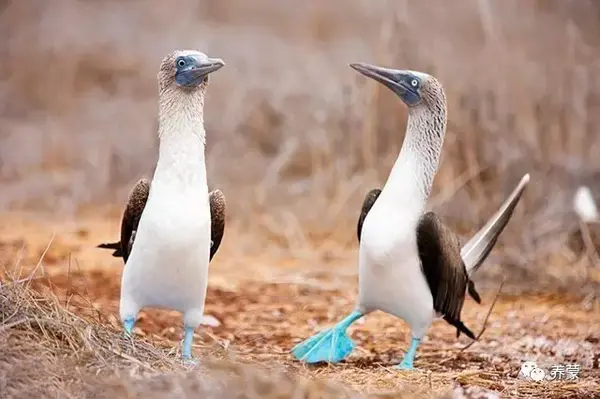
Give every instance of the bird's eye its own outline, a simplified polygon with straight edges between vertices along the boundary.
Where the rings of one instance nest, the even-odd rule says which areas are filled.
[[[415,88],[418,86],[418,81],[415,79],[414,78],[411,82],[412,87],[416,87]]]
[[[183,59],[179,59],[177,63],[178,67],[184,67],[186,64],[185,60]]]

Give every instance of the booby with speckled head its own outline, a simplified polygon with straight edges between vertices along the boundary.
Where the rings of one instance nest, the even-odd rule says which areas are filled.
[[[413,363],[418,346],[433,320],[440,317],[456,328],[458,337],[461,332],[475,340],[474,334],[461,322],[461,313],[467,291],[480,304],[480,298],[470,278],[486,258],[509,220],[529,180],[529,174],[524,175],[518,185],[488,222],[461,248],[458,237],[432,212],[425,212],[425,207],[439,163],[446,127],[447,110],[444,89],[436,78],[425,73],[407,70],[396,70],[361,63],[349,65],[356,71],[383,84],[394,92],[408,107],[408,123],[403,145],[399,155],[383,188],[371,190],[366,196],[358,219],[357,234],[359,243],[358,266],[358,298],[355,310],[333,327],[323,331],[296,345],[292,350],[293,357],[308,363],[327,362],[333,363],[341,361],[350,354],[355,345],[345,331],[353,322],[375,310],[380,310],[405,320],[411,327],[411,345],[398,367],[402,369],[413,369]]]
[[[125,212],[120,242],[125,262],[122,278],[120,304],[120,315],[126,334],[131,336],[139,311],[145,307],[173,309],[182,313],[184,321],[184,336],[181,356],[186,360],[191,360],[193,335],[202,320],[206,293],[211,243],[211,213],[205,162],[204,102],[208,86],[209,75],[225,65],[222,60],[208,57],[200,51],[184,50],[171,53],[163,59],[158,73],[159,111],[159,155],[152,182],[144,190],[144,182],[134,190],[127,206],[142,209],[135,231],[135,243],[129,246],[132,240],[128,236],[133,230],[132,213]],[[147,190],[147,198],[140,197],[139,193]],[[142,198],[143,206],[134,202]]]

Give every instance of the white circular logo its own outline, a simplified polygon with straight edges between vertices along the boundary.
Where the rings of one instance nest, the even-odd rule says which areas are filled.
[[[544,370],[536,367],[530,371],[530,378],[534,381],[539,382],[543,381],[546,375]]]

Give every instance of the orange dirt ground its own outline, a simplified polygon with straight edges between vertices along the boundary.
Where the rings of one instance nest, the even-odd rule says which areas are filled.
[[[381,313],[369,315],[363,323],[357,323],[349,330],[358,347],[346,362],[336,365],[307,367],[292,359],[288,352],[295,343],[332,324],[352,309],[356,290],[355,251],[347,251],[346,259],[326,260],[324,254],[319,261],[299,259],[285,261],[270,255],[250,256],[236,253],[235,242],[241,235],[234,229],[226,230],[224,242],[211,264],[206,313],[222,322],[218,327],[203,326],[196,334],[194,354],[202,357],[203,352],[247,363],[258,362],[263,366],[289,371],[311,378],[334,380],[361,392],[394,391],[409,387],[441,392],[455,385],[478,386],[497,391],[507,397],[600,397],[600,315],[597,304],[587,311],[578,298],[557,295],[501,295],[489,318],[486,330],[480,340],[463,352],[458,351],[470,342],[464,335],[457,341],[454,329],[442,321],[434,323],[418,351],[414,372],[402,372],[393,368],[401,359],[409,341],[408,328],[403,322]],[[60,223],[20,214],[4,215],[0,233],[0,263],[13,275],[19,271],[23,277],[44,257],[36,272],[50,276],[51,288],[68,307],[78,313],[97,318],[119,330],[118,303],[122,260],[111,257],[110,251],[93,248],[96,244],[117,238],[118,218],[84,218]],[[174,312],[152,310],[141,312],[135,333],[147,338],[157,346],[177,348],[182,331],[180,316]],[[518,375],[521,360],[536,360],[539,366],[548,370],[552,364],[579,364],[582,368],[576,381],[549,381],[537,383],[520,379]],[[476,334],[481,328],[496,292],[482,292],[482,307],[468,297],[463,312],[463,320]],[[44,291],[48,286],[39,278],[34,286]]]

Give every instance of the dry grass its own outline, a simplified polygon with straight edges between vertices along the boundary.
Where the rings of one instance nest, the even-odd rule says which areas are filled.
[[[16,397],[46,393],[78,396],[133,392],[144,397],[165,389],[212,389],[213,396],[221,394],[217,385],[206,385],[196,371],[187,372],[174,362],[180,332],[178,316],[164,312],[143,312],[134,349],[121,338],[116,313],[121,263],[93,245],[116,237],[121,207],[134,180],[151,173],[156,157],[156,71],[161,57],[175,48],[198,48],[228,63],[212,80],[207,107],[209,183],[225,192],[230,210],[225,239],[212,267],[207,308],[223,325],[205,328],[196,348],[209,357],[226,359],[231,390],[266,377],[284,391],[322,389],[298,377],[330,379],[359,393],[412,391],[417,397],[443,395],[459,386],[491,389],[509,397],[591,397],[598,385],[598,299],[600,270],[585,228],[583,238],[570,204],[577,185],[585,183],[600,197],[597,127],[600,123],[600,8],[594,0],[466,0],[448,1],[280,0],[177,1],[177,8],[160,0],[83,2],[19,0],[0,4],[0,204],[0,264],[13,273],[43,272],[49,280],[33,280],[30,291],[21,284],[3,285],[0,336],[7,363],[0,359],[0,383],[13,382]],[[399,321],[376,314],[352,333],[361,349],[349,361],[336,366],[308,368],[291,361],[287,353],[292,344],[331,323],[351,308],[356,290],[356,217],[365,192],[383,183],[401,145],[406,112],[392,94],[348,69],[347,64],[356,60],[432,72],[446,87],[450,110],[444,154],[429,205],[464,237],[480,227],[525,171],[533,178],[498,246],[476,280],[490,304],[500,281],[507,281],[481,340],[462,353],[449,327],[434,325],[417,359],[417,367],[432,371],[406,375],[390,368],[401,357],[407,331]],[[579,362],[586,371],[578,384],[555,383],[541,387],[515,378],[519,360],[533,357],[546,366],[554,362]],[[464,314],[468,325],[482,325],[488,309],[468,302]],[[286,378],[270,378],[275,369],[290,373]],[[258,362],[269,371],[255,371]]]
[[[442,322],[433,325],[417,355],[415,373],[405,373],[394,369],[409,341],[407,325],[389,316],[376,313],[350,329],[359,348],[343,364],[307,367],[291,359],[289,349],[298,341],[335,322],[352,308],[356,288],[354,265],[331,258],[320,268],[307,268],[304,261],[283,263],[268,254],[262,257],[234,256],[235,252],[220,251],[212,266],[205,313],[217,319],[221,325],[201,327],[195,340],[194,353],[202,359],[201,370],[186,370],[177,362],[182,331],[180,316],[175,312],[144,310],[140,315],[133,343],[123,338],[117,315],[121,261],[92,246],[116,220],[79,219],[76,224],[6,216],[10,227],[0,228],[1,256],[8,265],[4,273],[34,280],[14,284],[6,277],[0,289],[2,326],[0,350],[8,361],[0,369],[1,380],[7,382],[15,397],[32,397],[37,389],[56,393],[57,397],[94,397],[98,395],[142,395],[196,390],[220,397],[232,397],[242,387],[251,398],[255,385],[258,397],[293,397],[292,392],[304,392],[310,397],[350,397],[354,395],[389,395],[393,397],[483,397],[484,393],[508,397],[583,398],[600,393],[600,337],[596,327],[600,321],[600,302],[588,309],[576,295],[501,295],[491,314],[487,314],[496,292],[482,292],[484,307],[468,300],[462,317],[467,325],[478,331],[487,319],[487,329],[479,341],[463,351],[469,341],[463,337],[457,343],[454,330]],[[577,363],[582,369],[578,381],[547,382],[542,385],[521,380],[517,375],[522,359],[534,359],[546,369],[552,364]],[[231,230],[230,241],[239,234]]]
[[[329,398],[390,397],[386,394],[364,396],[335,384],[308,380],[299,376],[275,370],[267,370],[251,359],[244,364],[230,360],[217,360],[214,353],[206,353],[202,358],[202,370],[188,370],[192,367],[177,363],[175,354],[155,347],[144,339],[132,340],[124,337],[122,332],[113,328],[105,321],[79,317],[61,304],[59,298],[52,294],[41,295],[30,287],[34,280],[27,278],[19,280],[6,280],[0,286],[1,329],[0,334],[0,392],[3,398],[66,397],[123,398],[142,397],[146,398],[183,397],[228,398],[283,398],[299,396],[305,398]],[[417,396],[398,393],[391,397],[408,398]],[[89,313],[98,314],[96,309],[84,307]],[[433,397],[429,392],[426,397]]]
[[[324,383],[310,382],[280,373],[274,375],[263,370],[257,365],[249,366],[228,362],[207,359],[202,364],[205,372],[185,371],[185,367],[177,363],[173,354],[156,348],[144,340],[130,340],[108,325],[84,319],[70,312],[60,304],[58,298],[52,295],[41,296],[29,287],[31,280],[17,282],[11,281],[5,282],[0,288],[0,307],[2,315],[0,374],[2,378],[0,392],[4,398],[28,397],[97,397],[116,398],[147,397],[201,397],[230,398],[293,397],[295,393],[307,398],[330,397],[358,397],[345,390]]]

